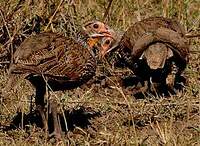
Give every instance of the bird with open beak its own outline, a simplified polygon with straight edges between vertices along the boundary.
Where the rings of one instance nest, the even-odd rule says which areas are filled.
[[[23,79],[27,79],[35,87],[36,91],[35,97],[36,109],[39,113],[42,118],[44,129],[48,129],[47,119],[45,111],[51,111],[53,117],[54,131],[53,133],[58,140],[61,139],[61,129],[58,118],[57,111],[57,104],[55,99],[48,100],[47,98],[45,102],[45,96],[48,91],[55,91],[71,89],[78,87],[87,82],[95,75],[96,67],[96,59],[93,52],[93,48],[96,43],[105,37],[110,37],[111,35],[107,27],[103,22],[97,21],[93,21],[88,23],[83,26],[83,33],[80,33],[82,41],[73,39],[70,37],[66,37],[60,34],[56,33],[52,33],[46,32],[33,35],[25,39],[23,43],[17,49],[13,55],[14,60],[9,69],[9,78],[8,82],[5,87],[2,91],[4,97],[6,97],[6,94],[17,87],[18,80]],[[49,101],[50,105],[50,110],[45,110],[46,101]]]

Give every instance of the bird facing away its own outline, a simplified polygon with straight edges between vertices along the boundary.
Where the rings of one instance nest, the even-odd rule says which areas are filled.
[[[44,113],[45,105],[44,96],[47,91],[46,87],[49,87],[49,90],[55,91],[59,90],[72,89],[77,87],[87,82],[91,78],[95,75],[96,65],[96,60],[92,51],[93,46],[98,43],[99,40],[106,36],[108,37],[110,36],[107,25],[99,21],[93,21],[87,23],[83,28],[79,35],[83,39],[78,41],[68,37],[64,37],[63,35],[55,33],[42,33],[35,35],[33,35],[26,39],[19,47],[14,54],[14,62],[10,65],[9,70],[9,79],[8,83],[2,92],[5,93],[16,87],[17,80],[25,78],[30,81],[32,85],[36,88],[36,94],[35,98],[36,106],[36,110],[38,110],[42,118],[45,130],[47,127],[47,120]],[[56,138],[59,139],[61,138],[61,128],[58,122],[56,108],[56,104],[54,101],[50,102],[50,107],[52,112],[54,124],[54,130]]]
[[[185,37],[185,32],[181,25],[177,21],[170,19],[162,17],[150,17],[136,23],[129,27],[123,35],[121,39],[118,43],[117,46],[109,48],[106,52],[109,59],[110,54],[117,54],[113,61],[116,66],[128,67],[133,71],[135,75],[139,77],[140,79],[149,81],[149,85],[153,82],[159,85],[164,84],[169,84],[166,86],[173,86],[174,82],[174,78],[170,80],[171,72],[173,72],[174,63],[177,69],[175,75],[179,77],[185,68],[188,61],[189,48],[188,43]]]

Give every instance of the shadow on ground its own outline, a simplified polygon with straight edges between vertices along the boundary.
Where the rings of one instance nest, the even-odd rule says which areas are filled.
[[[85,107],[81,106],[75,109],[65,110],[64,111],[64,112],[59,114],[58,116],[60,120],[60,122],[62,129],[63,132],[72,131],[75,127],[86,128],[90,125],[91,125],[90,120],[91,119],[101,116],[100,112],[93,111],[90,107],[89,111],[90,110],[88,113],[88,108],[86,109]],[[10,125],[3,128],[4,131],[14,130],[20,128],[24,127],[27,131],[30,126],[28,125],[35,125],[38,127],[42,128],[43,126],[42,119],[39,113],[35,110],[27,114],[22,114],[22,112],[18,112],[14,118],[13,119]],[[49,133],[53,132],[53,123],[52,114],[48,114],[48,119]]]
[[[187,86],[187,81],[185,77],[181,76],[176,76],[174,83],[173,89],[170,88],[165,85],[160,84],[157,88],[156,86],[156,91],[151,91],[149,88],[149,84],[148,87],[144,92],[137,92],[141,90],[138,88],[137,87],[139,83],[144,87],[145,85],[144,81],[139,79],[138,77],[134,76],[128,76],[122,80],[123,86],[125,88],[129,88],[129,90],[132,90],[133,96],[137,99],[145,99],[147,97],[158,97],[156,96],[163,97],[169,97],[171,95],[177,95],[175,94],[179,91],[183,91],[185,86],[186,84]]]

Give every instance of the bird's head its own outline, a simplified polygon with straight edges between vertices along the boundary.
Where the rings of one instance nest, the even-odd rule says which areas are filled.
[[[108,25],[107,25],[103,22],[97,20],[93,20],[93,21],[86,22],[83,26],[83,28],[84,32],[90,36],[91,35],[92,35],[96,33],[101,33],[108,32],[109,28]]]
[[[110,36],[103,37],[100,42],[99,44],[100,52],[100,57],[105,57],[105,55],[109,53],[111,51],[118,46],[120,39],[121,41],[121,36],[123,35],[121,35],[117,32],[112,29],[109,29],[109,32]]]
[[[98,46],[96,45],[101,43],[99,42],[102,42],[105,37],[108,38],[112,38],[112,36],[110,28],[104,23],[100,21],[94,20],[96,21],[90,21],[86,23],[83,27],[84,33],[86,34],[87,38],[86,42],[89,47],[89,48],[93,48],[94,46]]]

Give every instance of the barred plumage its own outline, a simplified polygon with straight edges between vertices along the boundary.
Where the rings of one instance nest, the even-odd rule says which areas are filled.
[[[122,37],[117,46],[107,51],[108,59],[111,54],[116,54],[115,58],[112,60],[116,66],[127,67],[131,69],[137,76],[144,80],[148,80],[152,77],[152,81],[161,84],[166,84],[166,79],[172,70],[171,69],[172,62],[175,62],[176,66],[178,69],[177,75],[181,75],[181,74],[185,68],[188,61],[189,48],[187,40],[185,37],[185,32],[183,28],[177,21],[170,19],[162,17],[151,17],[138,22],[137,22],[128,28]]]
[[[97,21],[93,21],[83,26],[84,30],[82,34],[84,39],[81,43],[69,37],[65,37],[59,34],[55,33],[41,33],[30,37],[25,40],[16,51],[14,54],[14,63],[11,64],[9,70],[9,80],[7,85],[2,92],[6,93],[13,88],[14,88],[17,82],[17,76],[28,79],[36,89],[36,108],[40,113],[42,117],[45,128],[47,128],[45,115],[44,112],[44,96],[46,92],[46,86],[54,91],[58,90],[71,89],[79,86],[85,83],[95,75],[96,67],[96,60],[93,52],[92,51],[93,46],[101,39],[105,36],[110,36],[108,28],[104,23]],[[53,117],[56,124],[54,128],[56,133],[57,138],[60,138],[60,127],[56,127],[58,123],[56,115],[57,115],[56,109],[52,109],[54,117]],[[50,107],[55,107],[55,104]]]

